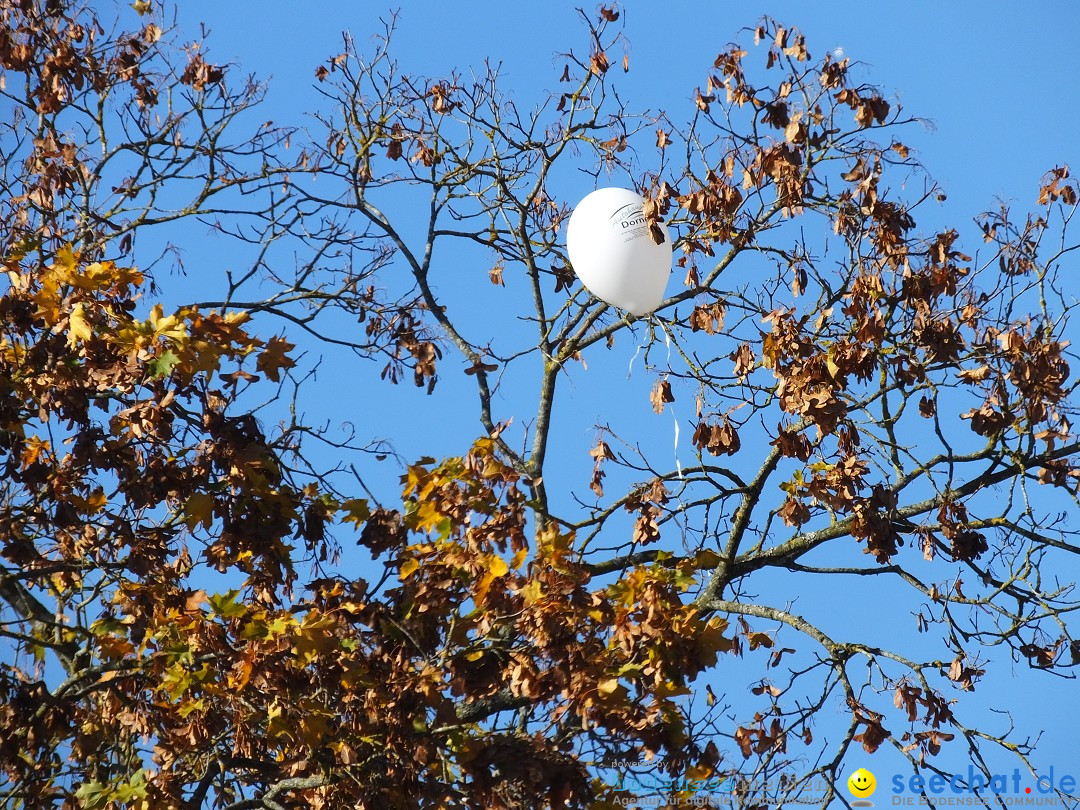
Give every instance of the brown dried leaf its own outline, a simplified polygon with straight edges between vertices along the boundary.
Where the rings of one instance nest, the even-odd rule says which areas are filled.
[[[699,110],[708,114],[710,108],[709,104],[715,100],[715,96],[711,94],[705,95],[701,94],[700,88],[695,90],[695,103]]]
[[[595,447],[590,450],[589,455],[597,461],[605,460],[615,460],[615,456],[605,441],[600,440]]]
[[[476,360],[467,368],[465,370],[465,374],[470,376],[475,375],[481,372],[489,373],[497,370],[498,366],[494,364],[487,364],[483,362],[482,357],[478,356]]]
[[[754,367],[755,359],[754,353],[749,343],[742,343],[735,352],[728,357],[735,362],[733,373],[736,378],[739,382],[745,382],[753,371]]]
[[[650,396],[650,402],[652,403],[653,409],[658,415],[663,412],[665,403],[670,403],[675,401],[671,388],[670,382],[662,379],[657,381],[652,390]]]
[[[761,733],[759,730],[745,727],[740,727],[735,730],[734,738],[744,758],[749,758],[753,752],[753,739]]]
[[[610,66],[609,61],[605,53],[601,50],[597,50],[592,55],[590,59],[590,72],[597,76],[601,76],[606,73]]]

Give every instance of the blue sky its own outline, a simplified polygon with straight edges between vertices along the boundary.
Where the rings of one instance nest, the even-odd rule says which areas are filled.
[[[919,220],[926,229],[953,223],[975,244],[971,218],[1001,198],[1033,205],[1041,175],[1065,161],[1079,166],[1080,111],[1073,90],[1076,72],[1073,40],[1080,27],[1080,11],[1074,3],[937,3],[921,1],[891,4],[864,2],[636,3],[623,12],[632,72],[615,80],[629,108],[686,111],[717,52],[765,14],[805,32],[812,55],[838,50],[862,63],[860,79],[874,83],[926,124],[907,128],[903,138],[948,196]],[[560,52],[585,45],[573,3],[495,3],[466,0],[452,3],[412,3],[401,6],[393,50],[408,71],[435,76],[482,67],[484,58],[503,64],[503,80],[523,107],[540,101],[561,70]],[[373,2],[281,4],[190,0],[179,7],[180,29],[195,32],[200,21],[211,29],[210,58],[270,78],[270,93],[261,113],[279,123],[304,124],[303,114],[319,104],[311,87],[316,66],[341,50],[341,29],[349,29],[360,44],[379,31],[387,9]],[[315,389],[330,419],[350,419],[373,436],[391,436],[403,457],[458,453],[477,432],[468,377],[447,373],[435,398],[426,401],[409,385],[394,389],[378,384],[372,367],[343,375],[332,364]],[[1037,764],[1080,771],[1080,746],[1073,731],[1080,718],[1073,682],[1026,671],[1026,664],[1003,663],[993,680],[966,700],[981,705],[988,721],[1001,725],[989,709],[1009,704],[1020,727],[1046,733]],[[589,428],[618,414],[629,426],[655,432],[657,423],[644,397],[651,379],[632,370],[633,347],[621,346],[625,351],[562,390],[576,419],[566,421],[554,458],[586,488],[589,460],[582,457],[594,438]],[[898,755],[886,751],[871,759],[852,753],[847,770],[864,765],[876,771],[881,788],[902,765]],[[849,632],[872,632],[877,621],[896,633],[911,632],[909,619],[863,615],[844,616]],[[222,269],[233,257],[185,245],[189,263]],[[835,593],[800,592],[800,610],[829,612]],[[952,751],[950,763],[966,770],[964,751]],[[566,193],[583,195],[592,189],[583,179],[580,190],[568,183]],[[669,416],[659,442],[673,441]],[[514,394],[505,395],[506,411],[513,411]]]

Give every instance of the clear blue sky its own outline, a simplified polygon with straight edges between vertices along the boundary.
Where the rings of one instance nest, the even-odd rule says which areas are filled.
[[[1066,161],[1080,168],[1080,106],[1075,99],[1075,37],[1080,28],[1080,7],[1071,2],[892,3],[854,2],[636,3],[624,11],[632,71],[616,83],[631,108],[685,110],[719,50],[765,13],[804,32],[813,55],[837,49],[862,64],[863,76],[928,124],[908,129],[903,138],[949,196],[922,224],[928,228],[950,223],[969,229],[972,216],[993,206],[996,197],[1032,204],[1043,172]],[[413,3],[402,6],[394,48],[405,70],[435,76],[482,66],[484,57],[503,64],[503,77],[520,105],[531,106],[555,80],[561,67],[557,52],[585,47],[573,4],[459,1],[451,3]],[[229,3],[185,0],[180,7],[180,26],[194,33],[201,21],[211,29],[211,62],[231,62],[272,81],[264,114],[279,123],[303,123],[302,114],[318,103],[311,88],[315,66],[341,50],[340,30],[349,29],[361,44],[380,29],[387,8],[375,2]],[[449,374],[437,399],[425,402],[410,385],[394,389],[378,385],[373,382],[322,381],[331,418],[350,418],[373,436],[391,436],[404,457],[458,453],[477,432],[473,397],[462,374]],[[1080,748],[1075,731],[1080,715],[1075,684],[1003,662],[988,685],[967,698],[968,709],[1010,705],[1021,728],[1046,732],[1038,764],[1080,774]],[[568,449],[562,462],[584,486],[588,475],[588,428],[621,407],[620,384],[640,400],[644,377],[626,380],[629,349],[611,369],[580,377],[569,391],[578,420],[564,428]],[[896,754],[884,752],[871,759],[852,753],[845,771],[863,764],[875,771],[882,786],[902,765]],[[214,268],[231,258],[188,246],[188,261]],[[832,593],[803,593],[799,610],[827,609]],[[899,632],[912,632],[909,616],[887,620]],[[951,762],[966,770],[964,751],[955,751]],[[655,430],[656,422],[641,422],[642,430]],[[341,396],[354,383],[353,396]],[[641,420],[653,417],[644,407]],[[852,629],[865,617],[854,616]]]

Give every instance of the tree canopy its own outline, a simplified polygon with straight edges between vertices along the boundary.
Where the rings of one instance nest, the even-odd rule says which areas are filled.
[[[92,9],[49,0],[0,3],[0,255],[8,280],[0,301],[0,791],[9,806],[102,808],[613,807],[645,792],[635,774],[663,774],[672,807],[711,780],[727,779],[744,807],[804,798],[841,802],[852,753],[896,748],[919,774],[947,773],[941,751],[958,746],[988,780],[995,749],[1034,769],[1028,738],[970,721],[980,684],[1020,661],[1034,678],[1068,673],[1080,660],[1071,625],[1079,466],[1068,323],[1075,303],[1062,284],[1078,190],[1066,166],[1051,167],[1021,211],[1000,204],[955,227],[923,229],[917,219],[941,193],[902,140],[915,119],[874,86],[853,81],[847,57],[815,54],[800,31],[766,18],[705,65],[691,103],[660,113],[626,108],[616,88],[634,77],[615,6],[582,16],[581,48],[564,54],[545,91],[508,88],[493,65],[477,75],[418,76],[394,60],[392,19],[373,45],[347,44],[312,75],[321,99],[310,128],[264,122],[257,114],[265,87],[168,26],[148,2],[103,23]],[[565,254],[565,226],[575,201],[555,192],[573,172],[642,192],[648,221],[671,229],[677,266],[660,309],[641,319],[603,304],[581,287]],[[476,440],[452,457],[400,458],[392,438],[328,425],[307,396],[320,385],[320,354],[334,357],[332,374],[360,378],[375,401],[390,385],[414,383],[416,419],[443,420],[446,381]],[[636,403],[611,390],[612,418],[581,436],[565,393],[634,358],[648,385]],[[166,273],[173,242],[200,240],[207,226],[245,251],[250,266]],[[817,588],[833,593],[832,611],[881,613],[909,631],[868,638],[793,606],[791,595]],[[639,406],[659,413],[651,433],[619,415]],[[588,459],[592,478],[571,476],[552,457]],[[486,287],[473,302],[451,292],[448,278]],[[845,587],[870,581],[881,595],[868,601]]]

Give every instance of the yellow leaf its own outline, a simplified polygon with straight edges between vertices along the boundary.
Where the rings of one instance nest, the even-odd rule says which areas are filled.
[[[419,563],[415,558],[411,558],[402,563],[399,572],[399,579],[403,581],[406,579],[419,568]]]
[[[99,488],[86,499],[87,508],[93,513],[100,512],[107,505],[107,498],[103,490]]]
[[[298,623],[295,618],[287,614],[282,614],[274,617],[267,625],[267,634],[271,637],[276,637],[285,634],[292,627],[296,626]]]
[[[429,500],[421,500],[414,505],[411,513],[407,512],[406,517],[406,525],[417,531],[431,532],[437,529],[447,520],[436,504]]]
[[[86,341],[92,336],[92,332],[85,318],[85,314],[84,305],[80,302],[75,305],[72,310],[69,317],[69,329],[67,343],[70,348],[74,349],[78,340]]]
[[[695,764],[687,767],[685,775],[688,780],[701,781],[707,780],[713,774],[715,769],[710,766],[702,764]]]
[[[189,530],[193,530],[200,522],[205,529],[210,529],[213,517],[212,512],[215,500],[212,494],[204,493],[196,493],[188,498],[184,508],[185,522]]]
[[[706,624],[704,629],[698,631],[697,640],[701,659],[710,665],[715,661],[717,652],[729,652],[732,648],[732,641],[724,636],[723,632],[728,626],[726,621],[713,616]]]
[[[187,326],[174,314],[167,316],[163,316],[163,309],[160,304],[156,304],[151,311],[149,320],[155,336],[167,338],[177,343],[187,337]]]
[[[527,549],[520,549],[514,556],[511,565],[514,569],[519,568],[525,560],[528,553]]]
[[[527,605],[533,604],[542,597],[542,589],[539,581],[533,580],[526,585],[521,589],[521,593],[524,600]]]
[[[552,523],[539,535],[537,550],[539,556],[558,570],[563,560],[568,554],[575,535],[573,531],[562,535]]]
[[[501,577],[508,573],[509,567],[507,563],[500,557],[493,555],[490,559],[488,569],[493,577]]]
[[[691,694],[691,690],[687,686],[682,686],[670,681],[666,681],[653,689],[653,695],[658,698],[677,697]]]
[[[495,576],[489,571],[476,582],[473,592],[473,599],[477,606],[482,606],[485,602],[487,593]]]
[[[358,528],[370,518],[370,509],[367,499],[350,499],[340,504],[340,511],[346,513],[339,519],[343,522],[354,523]]]
[[[190,700],[181,702],[177,712],[180,717],[184,718],[196,711],[203,711],[205,708],[205,698],[200,697],[199,699],[192,701]]]
[[[748,638],[749,642],[750,650],[754,650],[760,647],[771,648],[774,643],[772,639],[767,633],[759,632],[754,632],[749,634]]]
[[[113,282],[113,278],[116,268],[112,262],[95,262],[86,266],[72,281],[75,287],[85,290],[92,290],[108,288]]]
[[[305,618],[300,631],[295,637],[293,651],[303,663],[309,663],[321,655],[332,651],[338,644],[337,640],[333,633],[333,628],[336,624],[332,617],[321,615],[308,614]]]
[[[68,273],[72,273],[75,267],[76,259],[71,245],[67,244],[60,249],[57,254],[58,264],[60,268]]]
[[[723,558],[715,551],[710,549],[706,549],[697,553],[694,558],[694,567],[700,569],[713,569],[717,567]]]
[[[597,687],[598,692],[605,695],[610,694],[616,690],[620,686],[618,678],[608,678],[598,682]]]
[[[840,373],[839,367],[834,360],[831,352],[827,355],[826,362],[826,369],[831,378],[838,380]]]

